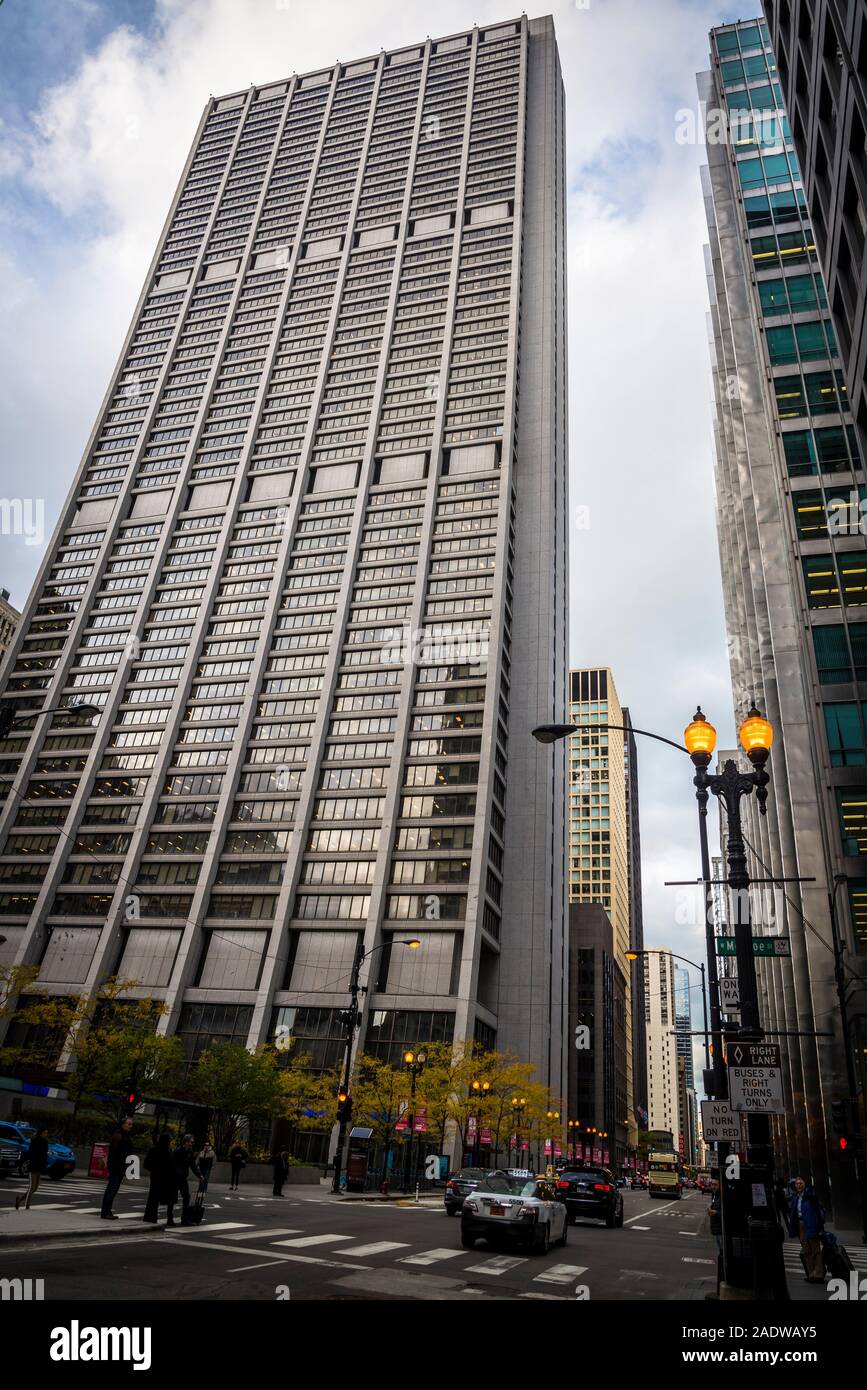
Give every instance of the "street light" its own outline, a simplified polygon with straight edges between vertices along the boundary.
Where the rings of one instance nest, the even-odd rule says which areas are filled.
[[[560,1112],[555,1110],[548,1110],[547,1117],[550,1123],[549,1128],[551,1132],[550,1142],[551,1146],[551,1161],[549,1166],[555,1167],[554,1138],[555,1127],[558,1126],[560,1119]]]
[[[627,960],[634,961],[640,957],[652,954],[669,955],[699,970],[701,974],[701,987],[703,1011],[703,1022],[705,1057],[705,1069],[710,1070],[710,1059],[709,1036],[706,990],[706,972],[704,963],[697,963],[675,952],[650,949],[651,950],[631,950],[624,953]]]
[[[474,1079],[471,1083],[471,1091],[476,1098],[483,1102],[489,1093],[491,1084],[489,1080],[480,1080]],[[476,1118],[475,1166],[480,1166],[481,1148],[481,1113],[478,1112]]]
[[[409,1050],[404,1053],[403,1062],[410,1072],[411,1080],[410,1115],[409,1120],[409,1140],[406,1151],[404,1167],[404,1180],[403,1191],[407,1192],[411,1190],[412,1168],[412,1158],[415,1139],[415,1100],[417,1076],[423,1071],[426,1063],[426,1054],[422,1052],[416,1052]]]
[[[50,707],[45,709],[30,711],[16,717],[16,710],[14,705],[7,703],[0,706],[0,739],[6,738],[15,727],[29,720],[39,718],[47,715],[60,713],[70,715],[85,723],[101,713],[101,707],[83,702],[75,702],[68,705]]]
[[[516,1158],[520,1160],[521,1155],[523,1151],[521,1147],[522,1143],[522,1118],[527,1102],[525,1097],[513,1097],[511,1101],[511,1105],[516,1138]],[[517,1162],[516,1167],[521,1165]]]
[[[745,1042],[762,1040],[749,893],[750,883],[741,820],[741,800],[755,792],[760,815],[766,814],[767,789],[770,779],[765,769],[773,740],[773,728],[753,704],[739,730],[739,739],[754,771],[743,774],[733,759],[727,759],[720,774],[707,773],[715,745],[715,732],[699,708],[683,734],[696,770],[694,781],[701,814],[705,815],[708,795],[711,791],[721,803],[727,821],[727,877],[734,907],[734,930],[741,1022],[739,1034]],[[779,1224],[749,1213],[751,1204],[741,1203],[727,1220],[727,1201],[722,1200],[723,1262],[726,1281],[761,1288],[760,1297],[787,1297]],[[747,1154],[751,1170],[748,1191],[764,1188],[772,1194],[774,1185],[774,1162],[769,1115],[752,1113],[747,1117]],[[728,1187],[720,1157],[721,1196]],[[715,1071],[722,1066],[721,1048],[714,1051]]]
[[[342,1092],[344,1099],[340,1104],[338,1115],[339,1128],[334,1160],[334,1173],[331,1191],[339,1194],[343,1151],[347,1124],[351,1114],[351,1100],[349,1095],[353,1040],[356,1027],[360,1024],[361,1016],[358,1007],[358,996],[361,991],[359,980],[361,966],[365,960],[386,946],[395,945],[416,949],[422,945],[417,937],[404,940],[386,940],[364,952],[357,953],[353,966],[350,984],[350,1007],[342,1012],[346,1030],[346,1043]]]

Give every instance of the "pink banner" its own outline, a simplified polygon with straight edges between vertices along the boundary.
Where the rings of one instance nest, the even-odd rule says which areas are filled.
[[[492,1132],[490,1128],[482,1127],[480,1130],[480,1144],[489,1147],[492,1145]]]
[[[427,1133],[427,1127],[426,1108],[421,1108],[416,1114],[414,1120],[414,1133]]]
[[[546,1139],[544,1142],[544,1152],[546,1156],[551,1154],[552,1150],[552,1143],[550,1139]]]
[[[597,1164],[602,1164],[602,1149],[594,1147],[592,1151],[592,1161]]]

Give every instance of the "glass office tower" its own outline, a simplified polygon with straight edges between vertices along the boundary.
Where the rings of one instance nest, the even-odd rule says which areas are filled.
[[[191,1059],[215,1039],[255,1044],[285,1030],[318,1067],[335,1063],[345,1046],[340,1018],[356,953],[382,946],[364,966],[363,1049],[393,1059],[408,1042],[469,1037],[516,1052],[562,1090],[565,956],[565,755],[530,739],[536,722],[566,715],[566,515],[564,98],[552,22],[521,18],[208,100],[115,372],[5,666],[3,698],[29,719],[1,745],[5,797],[0,825],[0,909],[7,956],[39,965],[38,992],[87,990],[115,972],[168,1004],[161,1027],[179,1034]],[[46,711],[76,699],[100,707],[90,724]],[[390,948],[414,936],[420,950]]]
[[[786,877],[785,884],[756,886],[754,932],[789,937],[792,957],[757,962],[763,1025],[783,1049],[786,1113],[775,1121],[781,1168],[810,1171],[843,1225],[857,1208],[853,1163],[838,1152],[829,1124],[832,1101],[848,1094],[831,940],[830,897],[834,894],[851,964],[867,945],[864,904],[867,898],[867,731],[863,693],[867,554],[861,521],[865,479],[767,27],[759,21],[719,27],[711,33],[712,70],[698,79],[708,109],[705,186],[709,232],[708,269],[716,424],[717,517],[735,713],[741,720],[754,698],[775,725],[767,819],[760,818],[753,798],[742,802],[753,878]],[[864,992],[852,998],[853,1032],[847,1043],[864,1059]],[[834,889],[839,874],[848,875],[848,892]]]

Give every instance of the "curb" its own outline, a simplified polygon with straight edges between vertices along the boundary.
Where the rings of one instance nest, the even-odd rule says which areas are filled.
[[[7,1251],[16,1247],[46,1244],[71,1240],[101,1241],[107,1237],[111,1239],[125,1235],[145,1236],[163,1229],[162,1225],[155,1227],[143,1223],[139,1226],[132,1223],[123,1223],[119,1228],[111,1226],[109,1230],[83,1228],[79,1230],[53,1230],[40,1233],[36,1231],[16,1233],[5,1235],[0,1224],[0,1251]]]

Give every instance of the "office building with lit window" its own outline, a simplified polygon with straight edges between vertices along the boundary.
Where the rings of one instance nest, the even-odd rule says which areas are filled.
[[[786,1172],[809,1171],[844,1225],[855,1200],[852,1163],[841,1155],[826,1125],[832,1100],[849,1094],[834,975],[829,904],[837,874],[847,878],[836,898],[839,923],[852,965],[867,949],[867,555],[861,522],[865,480],[825,290],[767,27],[759,21],[721,27],[711,33],[711,70],[698,78],[708,115],[704,186],[709,231],[708,270],[712,364],[715,398],[717,520],[735,714],[740,723],[754,699],[775,727],[767,818],[760,817],[754,797],[742,801],[752,878],[786,877],[785,887],[756,889],[754,932],[789,937],[792,957],[758,960],[760,1007],[764,1026],[783,1046],[786,1113],[775,1120],[776,1144]],[[864,992],[853,994],[851,1047],[863,1070],[867,1024]]]
[[[366,987],[358,1045],[379,1057],[397,1058],[408,1043],[468,1038],[515,1052],[562,1094],[566,964],[565,747],[542,749],[530,736],[539,719],[565,717],[567,542],[564,95],[552,20],[519,18],[208,100],[116,368],[10,653],[2,697],[33,718],[0,748],[5,794],[0,825],[0,908],[7,955],[39,966],[38,992],[87,990],[115,972],[168,1006],[160,1026],[181,1036],[189,1060],[220,1039],[255,1045],[285,1031],[317,1067],[336,1064],[345,1048],[341,1018],[356,952],[380,947],[361,970]],[[40,712],[77,698],[99,706],[99,718],[86,725]],[[391,947],[413,936],[421,949]]]

